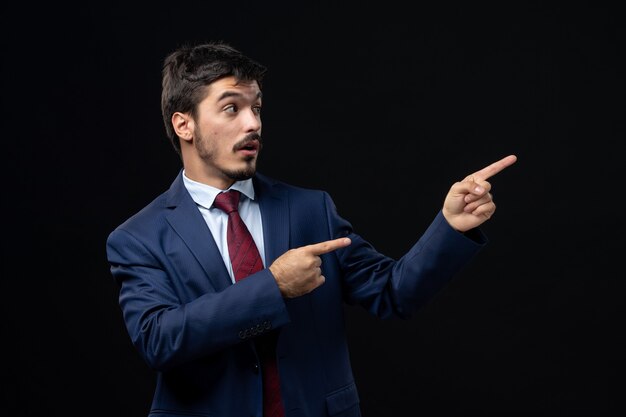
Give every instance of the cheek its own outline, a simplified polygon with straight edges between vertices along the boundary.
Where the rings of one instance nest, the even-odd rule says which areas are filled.
[[[212,128],[212,134],[218,144],[220,148],[231,148],[242,136],[241,130],[235,128],[231,126],[228,127],[224,126],[219,128]]]
[[[217,129],[212,129],[207,137],[207,145],[211,150],[214,154],[219,155],[226,157],[231,153],[234,142],[232,138],[234,137],[227,132],[223,130]]]

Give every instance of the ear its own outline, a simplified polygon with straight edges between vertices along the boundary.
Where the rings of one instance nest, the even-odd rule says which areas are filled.
[[[171,122],[176,133],[179,138],[188,142],[189,142],[193,139],[194,123],[192,117],[188,114],[186,114],[179,112],[175,112],[172,116]]]

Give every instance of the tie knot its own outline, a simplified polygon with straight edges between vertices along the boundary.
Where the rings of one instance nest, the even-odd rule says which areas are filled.
[[[234,211],[238,210],[239,201],[240,197],[240,192],[235,190],[230,190],[230,191],[219,193],[216,197],[214,202],[214,206],[222,210],[226,213],[229,214]]]

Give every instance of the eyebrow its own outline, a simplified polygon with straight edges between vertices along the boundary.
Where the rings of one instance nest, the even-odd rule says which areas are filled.
[[[240,98],[241,97],[245,97],[241,93],[234,91],[224,91],[219,97],[217,101],[220,101],[230,97],[236,97]],[[261,99],[262,97],[262,93],[260,90],[257,94],[256,99]]]

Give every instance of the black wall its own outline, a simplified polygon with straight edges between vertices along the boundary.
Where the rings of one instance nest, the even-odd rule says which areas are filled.
[[[124,328],[105,254],[106,235],[117,225],[169,186],[181,166],[164,133],[160,110],[160,68],[164,55],[182,43],[223,38],[270,67],[264,90],[264,148],[259,170],[295,184],[329,190],[342,214],[383,253],[399,258],[429,225],[452,182],[508,154],[517,153],[519,162],[491,179],[498,212],[484,227],[492,243],[457,278],[410,321],[382,322],[353,307],[345,307],[354,368],[365,417],[398,416],[612,416],[626,411],[621,363],[624,351],[624,203],[624,21],[617,9],[594,2],[557,6],[534,2],[503,2],[487,7],[468,2],[428,5],[388,2],[350,7],[321,3],[316,5],[200,2],[146,6],[119,3],[34,5],[25,2],[1,6],[3,158],[3,223],[1,296],[3,361],[0,412],[7,416],[145,416],[155,380],[133,349]],[[400,229],[390,227],[379,194],[388,191],[403,194],[396,212],[407,213],[410,222]]]

